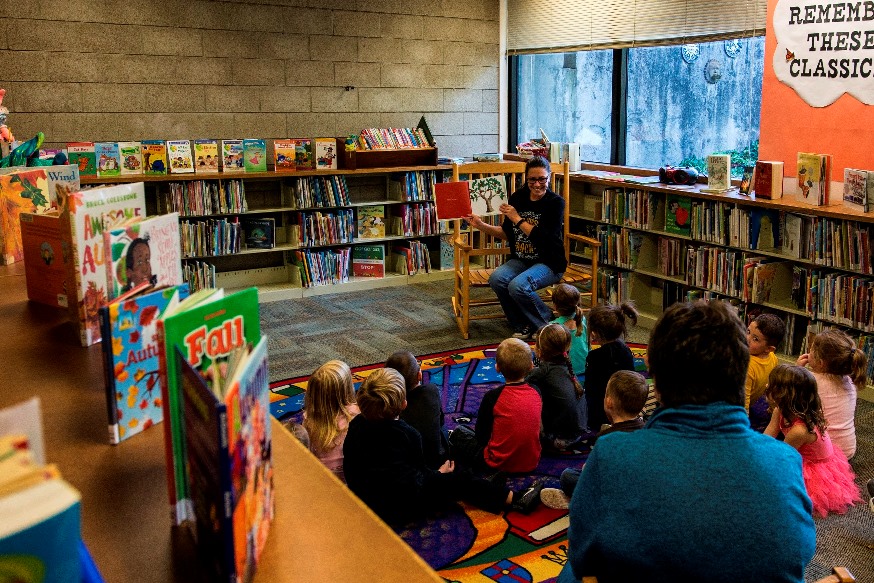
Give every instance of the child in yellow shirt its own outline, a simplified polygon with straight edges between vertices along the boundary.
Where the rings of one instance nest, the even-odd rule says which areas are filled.
[[[750,417],[752,427],[759,431],[763,431],[769,420],[765,395],[769,375],[778,363],[775,353],[776,348],[782,340],[785,332],[785,324],[779,317],[773,314],[760,314],[749,324],[747,337],[749,346],[750,360],[745,385],[745,407]]]

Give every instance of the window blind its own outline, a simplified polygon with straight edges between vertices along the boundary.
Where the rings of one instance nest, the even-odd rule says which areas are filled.
[[[562,52],[713,41],[734,38],[765,35],[768,0],[507,0],[507,54]]]

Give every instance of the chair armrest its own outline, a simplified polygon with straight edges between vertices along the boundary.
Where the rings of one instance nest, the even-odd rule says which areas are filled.
[[[856,579],[849,570],[843,567],[833,567],[832,574],[824,578],[817,580],[817,583],[855,583]]]
[[[588,237],[571,233],[567,233],[567,237],[572,240],[578,241],[589,245],[593,247],[598,248],[601,246],[601,242],[595,239]]]
[[[463,251],[467,251],[467,252],[471,251],[472,247],[471,245],[467,244],[467,242],[460,237],[452,239],[453,246]]]

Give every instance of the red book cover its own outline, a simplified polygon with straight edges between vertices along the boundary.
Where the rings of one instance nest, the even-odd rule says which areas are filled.
[[[469,185],[468,181],[458,181],[460,182],[436,183],[434,187],[437,216],[437,220],[444,220],[462,218],[470,215],[472,211],[470,196]]]

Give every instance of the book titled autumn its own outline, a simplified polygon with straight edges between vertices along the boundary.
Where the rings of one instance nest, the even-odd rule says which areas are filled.
[[[116,299],[100,309],[101,332],[110,444],[117,444],[147,429],[163,420],[157,338],[157,320],[169,309],[173,309],[180,301],[188,297],[188,284],[155,289],[150,286],[140,287]]]

